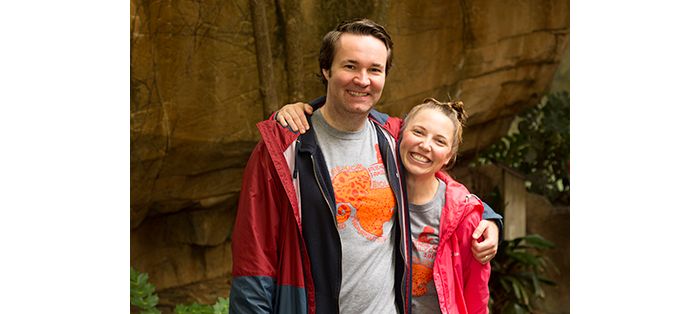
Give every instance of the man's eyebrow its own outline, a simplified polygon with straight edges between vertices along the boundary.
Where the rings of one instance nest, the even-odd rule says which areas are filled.
[[[345,59],[340,61],[342,62],[340,63],[349,63],[354,64],[358,64],[360,63],[356,60],[352,59]],[[385,66],[384,64],[376,63],[372,63],[371,67],[379,67],[383,69]]]

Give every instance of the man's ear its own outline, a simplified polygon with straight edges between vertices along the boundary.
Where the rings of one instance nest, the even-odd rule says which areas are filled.
[[[329,80],[330,76],[330,71],[326,69],[322,69],[322,73],[323,73],[325,79],[328,80]]]

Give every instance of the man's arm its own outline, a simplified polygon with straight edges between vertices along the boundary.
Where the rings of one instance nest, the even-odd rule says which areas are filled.
[[[487,204],[482,202],[484,206],[483,219],[479,224],[473,235],[472,251],[475,258],[485,264],[495,256],[502,234],[503,227],[502,216],[498,214]],[[299,102],[283,106],[272,118],[283,126],[291,128],[295,132],[305,133],[309,128],[308,122],[305,113],[310,115],[319,105],[321,98],[313,100],[310,104]],[[479,242],[479,239],[483,237],[483,241]]]
[[[482,201],[484,207],[484,211],[482,216],[482,220],[477,227],[472,236],[472,251],[474,258],[484,264],[490,261],[496,255],[499,243],[502,238],[502,231],[503,227],[502,216],[496,213],[489,205]],[[479,242],[479,240],[483,235],[483,241]]]
[[[264,144],[260,141],[252,153],[245,170],[244,174],[235,224],[232,234],[232,280],[230,294],[229,313],[272,313],[277,274],[277,246],[279,218],[278,211],[278,199],[282,192],[277,191],[277,187],[271,184],[268,178],[273,175],[272,164]]]
[[[276,112],[273,118],[284,127],[289,127],[292,131],[304,134],[309,128],[308,121],[306,115],[312,115],[314,108],[310,104],[299,102],[285,105]]]

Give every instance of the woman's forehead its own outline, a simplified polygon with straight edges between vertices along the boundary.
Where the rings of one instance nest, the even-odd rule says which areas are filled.
[[[426,128],[436,132],[437,133],[444,133],[447,135],[451,136],[455,129],[454,122],[441,111],[435,108],[421,108],[415,112],[408,122],[408,126],[414,126]]]

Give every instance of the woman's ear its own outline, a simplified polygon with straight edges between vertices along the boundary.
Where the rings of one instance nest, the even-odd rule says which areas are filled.
[[[445,162],[443,166],[443,168],[449,165],[453,162],[456,162],[456,154],[454,151],[450,156]]]
[[[322,72],[326,80],[329,80],[330,76],[330,71],[326,69],[322,69]]]
[[[449,158],[446,160],[441,168],[441,170],[446,170],[453,166],[456,162],[456,152],[451,154],[450,158]]]

